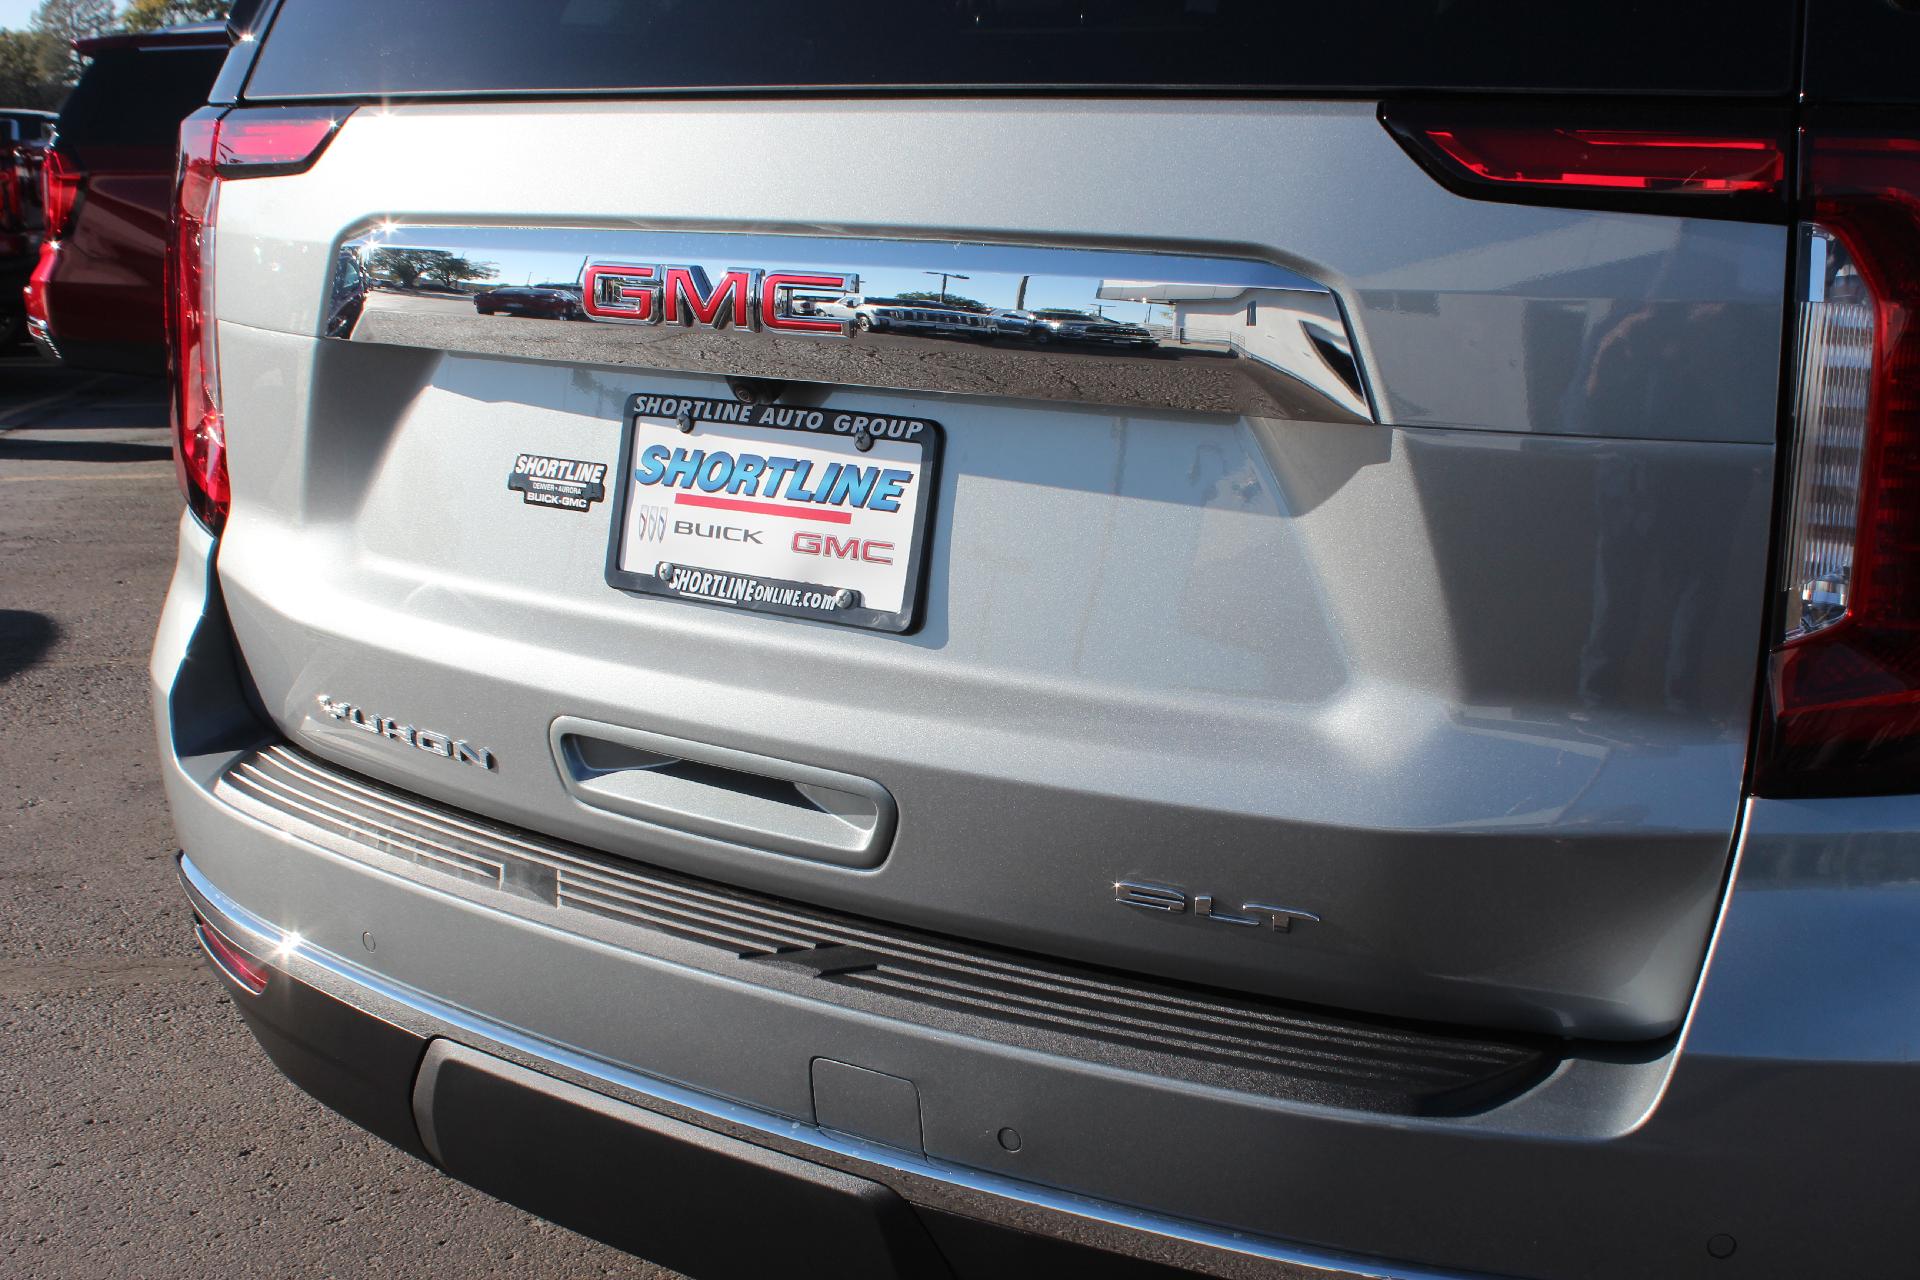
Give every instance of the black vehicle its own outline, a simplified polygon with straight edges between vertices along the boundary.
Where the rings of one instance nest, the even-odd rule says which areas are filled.
[[[508,286],[486,290],[473,296],[476,309],[481,315],[505,314],[561,319],[577,320],[585,318],[580,285],[544,283],[524,286]]]
[[[57,120],[57,113],[23,108],[0,109],[0,152],[11,146],[19,159],[37,173],[39,157],[51,140]],[[25,195],[29,215],[38,227],[38,209],[37,178],[27,184]]]
[[[1032,320],[1027,336],[1040,341],[1050,340],[1136,347],[1153,347],[1158,343],[1151,332],[1142,326],[1111,320],[1094,314],[1064,309],[1044,309],[1032,313]]]
[[[0,136],[11,136],[12,140],[44,139],[51,133],[57,118],[57,113],[43,110],[22,108],[0,108]]]

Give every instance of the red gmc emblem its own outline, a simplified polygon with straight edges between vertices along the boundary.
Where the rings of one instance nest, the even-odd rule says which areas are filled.
[[[716,329],[735,328],[846,337],[849,320],[812,314],[807,302],[859,291],[859,277],[855,274],[731,269],[713,283],[703,268],[691,265],[590,263],[581,278],[585,314],[596,320],[644,324],[667,323]]]

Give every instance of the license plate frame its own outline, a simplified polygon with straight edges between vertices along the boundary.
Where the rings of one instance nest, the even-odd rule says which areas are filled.
[[[604,578],[611,587],[630,593],[894,634],[908,634],[919,627],[944,443],[942,424],[922,417],[835,406],[750,405],[735,401],[640,390],[630,395],[624,409]],[[705,441],[738,444],[755,436],[777,441],[790,437],[807,462],[821,465],[801,475],[798,484],[830,474],[822,458],[863,467],[912,460],[911,511],[884,512],[884,507],[789,501],[791,472],[773,495],[761,494],[762,476],[743,488],[706,490],[699,483],[658,489],[659,479],[648,482],[650,494],[696,495],[688,513],[697,519],[741,521],[741,526],[787,532],[789,518],[832,548],[854,540],[866,555],[895,541],[852,537],[856,514],[868,529],[876,516],[898,516],[910,535],[897,606],[885,582],[876,608],[868,590],[832,580],[837,557],[843,574],[873,578],[878,571],[871,563],[847,566],[845,556],[820,554],[821,580],[784,577],[701,560],[737,558],[724,542],[716,549],[688,551],[663,510],[648,503],[635,519],[642,483],[636,473],[636,448],[643,431],[652,441],[705,451]],[[662,543],[661,554],[637,545],[642,540]],[[871,443],[865,451],[857,446],[863,433]],[[898,526],[883,518],[882,531]]]

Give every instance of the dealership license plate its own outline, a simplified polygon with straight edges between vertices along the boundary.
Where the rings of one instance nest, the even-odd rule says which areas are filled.
[[[940,425],[930,420],[839,408],[807,408],[641,393],[629,398],[619,474],[619,501],[607,568],[608,583],[626,590],[892,632],[915,627],[942,436]]]

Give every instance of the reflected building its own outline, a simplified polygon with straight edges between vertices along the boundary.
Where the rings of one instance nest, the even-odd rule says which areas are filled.
[[[1255,361],[1279,373],[1301,379],[1357,415],[1371,416],[1356,356],[1336,300],[1325,290],[1269,288],[1254,289],[1218,284],[1189,284],[1103,279],[1096,294],[1100,300],[1166,308],[1170,315],[1162,342],[1175,349],[1216,352]]]

